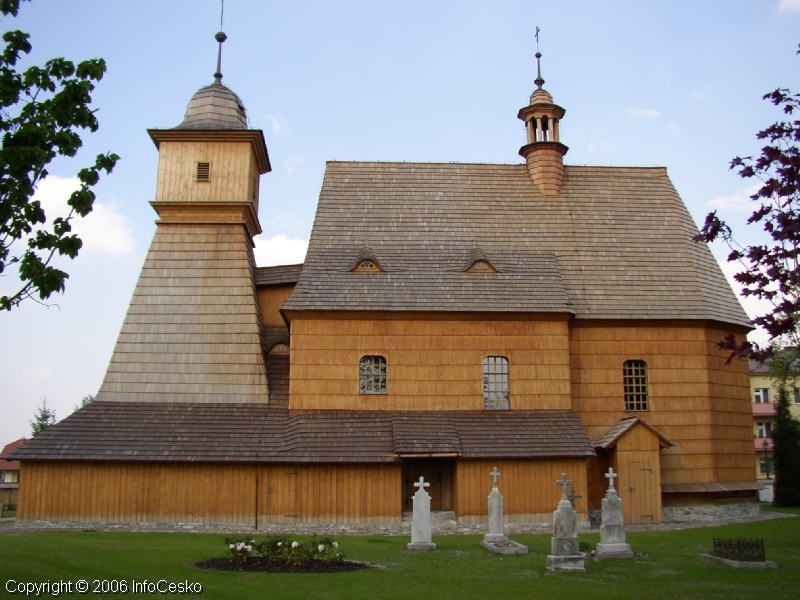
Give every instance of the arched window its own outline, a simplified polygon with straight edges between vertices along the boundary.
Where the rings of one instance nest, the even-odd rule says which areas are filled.
[[[360,359],[359,374],[359,394],[387,394],[387,366],[385,357],[381,356],[365,356]]]
[[[509,367],[507,358],[500,356],[489,356],[483,359],[483,380],[484,402],[484,409],[489,410],[509,410]]]
[[[624,363],[623,368],[624,402],[626,411],[648,411],[647,367],[646,362],[642,360],[629,360]]]
[[[289,354],[289,348],[287,344],[282,343],[278,343],[270,349],[269,354]]]

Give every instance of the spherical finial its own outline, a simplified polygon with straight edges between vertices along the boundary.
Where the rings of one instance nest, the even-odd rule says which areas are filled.
[[[226,34],[221,31],[215,34],[215,40],[220,43],[223,43],[227,38]]]
[[[537,51],[535,54],[535,57],[538,59],[540,59],[542,55],[541,53]]]

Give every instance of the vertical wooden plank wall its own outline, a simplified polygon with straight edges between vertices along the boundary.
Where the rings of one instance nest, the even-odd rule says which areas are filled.
[[[500,460],[458,460],[455,473],[457,502],[457,515],[461,523],[473,524],[485,522],[488,512],[488,497],[492,488],[492,479],[489,474],[496,465],[501,474],[498,483],[499,490],[504,497],[504,513],[507,522],[552,522],[552,514],[561,498],[561,488],[556,483],[565,472],[582,498],[576,500],[576,510],[582,520],[588,520],[587,497],[586,459],[574,459]]]
[[[516,320],[482,315],[480,318],[436,315],[399,317],[395,314],[345,315],[338,319],[334,314],[291,319],[291,349],[290,409],[384,410],[483,410],[482,364],[485,357],[491,355],[507,356],[510,367],[510,403],[512,409],[570,409],[568,325],[566,321]],[[387,359],[387,395],[359,395],[359,360],[366,355],[381,355]]]
[[[570,350],[573,410],[578,413],[592,441],[598,439],[623,418],[637,414],[674,441],[678,446],[662,451],[662,483],[698,483],[752,479],[752,440],[746,441],[742,431],[753,426],[744,418],[750,409],[747,361],[737,360],[724,366],[726,355],[714,348],[714,343],[724,337],[724,332],[703,327],[651,325],[633,326],[573,322],[570,332]],[[622,369],[625,360],[645,360],[648,366],[649,411],[625,412]],[[739,457],[733,462],[741,461],[746,453],[751,464],[749,472],[744,469],[725,470],[731,459],[720,453],[724,449]]]
[[[288,298],[294,288],[294,284],[286,284],[259,288],[257,291],[263,325],[285,326],[286,324],[279,311],[282,306]]]
[[[24,461],[18,516],[19,520],[98,521],[117,523],[231,523],[252,526],[255,521],[257,496],[259,529],[269,524],[396,523],[401,521],[401,465],[255,465],[56,462]]]
[[[159,149],[159,162],[157,180],[156,201],[230,201],[243,202],[254,201],[255,183],[258,172],[250,142],[192,141],[188,142],[161,142]],[[211,162],[209,182],[196,182],[196,162]],[[259,206],[255,203],[256,211]]]

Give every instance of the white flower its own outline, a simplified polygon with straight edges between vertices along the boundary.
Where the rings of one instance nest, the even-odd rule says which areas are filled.
[[[277,545],[278,547],[282,546],[282,542],[278,542]]]
[[[252,550],[252,546],[250,545],[246,545],[245,548],[248,553],[250,553]]]
[[[233,544],[229,544],[229,548],[232,549],[236,548],[235,547],[235,545]]]
[[[335,541],[333,542],[332,543],[333,548],[338,548],[339,545],[338,542]]]
[[[325,547],[323,544],[319,544],[317,548],[320,553],[322,553],[324,551]]]
[[[294,541],[291,545],[292,548],[297,548],[299,546],[298,542]]]
[[[236,548],[239,552],[240,551],[245,548],[245,544],[243,542],[239,542],[236,546]]]

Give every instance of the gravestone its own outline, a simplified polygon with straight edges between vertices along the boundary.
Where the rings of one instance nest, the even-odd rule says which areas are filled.
[[[430,497],[425,488],[430,486],[430,483],[424,481],[424,477],[421,476],[418,481],[413,484],[418,489],[412,498],[413,502],[413,516],[411,526],[411,543],[407,544],[408,550],[427,550],[436,548],[436,544],[431,541],[432,531],[430,509]]]
[[[613,472],[613,468],[609,468],[609,472],[604,476],[610,480],[605,498],[601,500],[602,508],[601,541],[596,547],[596,557],[601,558],[632,558],[633,554],[630,545],[626,542],[623,518],[623,506],[614,485],[614,479],[619,475]]]
[[[528,553],[528,547],[508,539],[504,532],[504,520],[503,497],[499,491],[497,481],[500,473],[495,466],[490,475],[493,479],[493,487],[491,492],[488,497],[488,532],[480,544],[494,553],[507,554]]]
[[[567,495],[567,488],[572,482],[566,478],[566,473],[562,473],[562,478],[556,483],[562,487],[562,497],[554,514],[554,534],[551,540],[551,554],[547,558],[547,569],[551,571],[585,571],[583,554],[579,550],[579,540],[577,534],[577,515]]]

